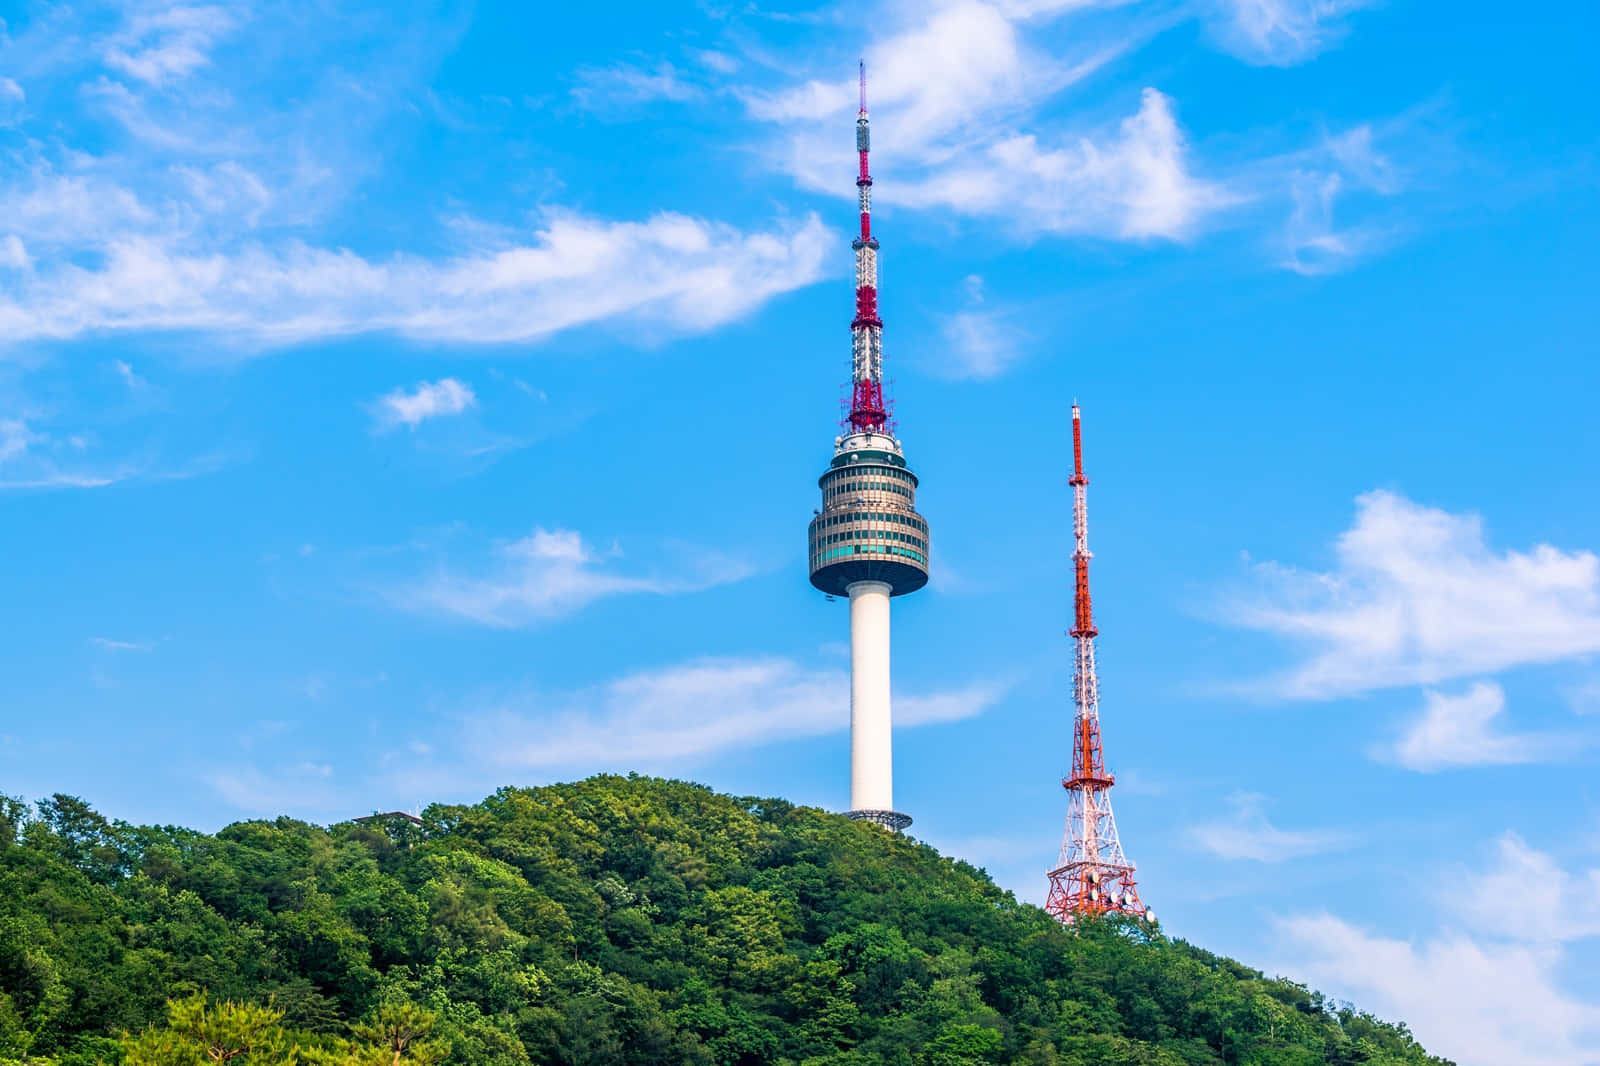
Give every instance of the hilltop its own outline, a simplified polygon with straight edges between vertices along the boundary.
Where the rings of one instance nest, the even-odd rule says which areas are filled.
[[[1116,919],[1086,923],[1075,933],[995,886],[982,871],[880,828],[778,800],[727,797],[691,783],[609,775],[541,789],[503,789],[475,806],[430,806],[420,827],[400,818],[320,827],[289,819],[235,823],[215,834],[110,821],[78,800],[59,795],[32,808],[0,797],[0,1062],[111,1063],[145,1034],[126,1062],[186,1062],[165,1026],[169,1001],[199,995],[275,1008],[274,1044],[232,1060],[246,1065],[319,1059],[382,1005],[431,1020],[429,1038],[402,1052],[339,1062],[445,1062],[464,1065],[575,1064],[1005,1066],[1009,1064],[1446,1066],[1423,1051],[1405,1030],[1186,943]]]

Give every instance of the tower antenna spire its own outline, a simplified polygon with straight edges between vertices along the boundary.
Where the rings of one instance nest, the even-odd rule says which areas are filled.
[[[856,184],[858,188],[859,232],[852,244],[856,260],[856,312],[851,324],[853,342],[851,407],[846,421],[853,433],[891,433],[882,380],[882,322],[878,315],[877,296],[877,256],[879,245],[871,231],[871,191],[873,183],[869,168],[870,126],[866,103],[866,82],[864,59],[859,65],[860,103],[857,119],[856,140],[859,166]]]
[[[1063,922],[1072,923],[1079,914],[1120,913],[1155,921],[1154,913],[1140,899],[1134,879],[1135,866],[1123,854],[1109,795],[1115,779],[1105,768],[1100,728],[1095,642],[1098,631],[1093,619],[1089,580],[1090,553],[1087,538],[1086,492],[1089,481],[1083,469],[1081,413],[1076,401],[1071,407],[1073,440],[1073,475],[1068,482],[1073,490],[1075,584],[1073,637],[1075,654],[1073,682],[1074,714],[1071,769],[1061,784],[1070,797],[1066,825],[1055,868],[1049,872],[1050,888],[1045,908]]]

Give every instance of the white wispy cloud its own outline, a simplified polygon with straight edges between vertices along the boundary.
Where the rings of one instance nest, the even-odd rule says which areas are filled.
[[[155,646],[155,642],[129,641],[98,637],[89,638],[90,643],[105,650],[122,651],[147,652],[153,650]]]
[[[1497,841],[1493,854],[1473,873],[1446,880],[1445,903],[1477,932],[1538,944],[1561,944],[1600,936],[1600,866],[1576,873],[1567,871],[1549,854],[1531,847],[1517,833],[1507,832]]]
[[[142,82],[160,85],[179,81],[196,70],[209,64],[212,45],[236,26],[235,16],[220,6],[179,4],[162,10],[134,12],[108,43],[103,58],[109,68]]]
[[[36,438],[23,420],[11,418],[0,419],[0,464],[25,453]]]
[[[1341,168],[1359,185],[1384,195],[1393,195],[1403,187],[1403,176],[1394,161],[1376,145],[1377,133],[1370,123],[1361,123],[1341,133],[1325,137],[1324,146]]]
[[[1370,124],[1361,124],[1335,136],[1326,137],[1319,150],[1303,154],[1306,166],[1293,169],[1288,180],[1293,208],[1284,229],[1285,256],[1281,265],[1304,275],[1328,274],[1349,267],[1395,238],[1390,228],[1369,220],[1341,226],[1335,220],[1336,203],[1343,196],[1347,201],[1353,192],[1379,197],[1393,197],[1404,186],[1398,167],[1374,144],[1374,131]]]
[[[234,759],[228,768],[206,772],[203,779],[223,802],[250,816],[271,818],[286,814],[327,818],[349,815],[348,800],[331,765],[310,760],[263,767]]]
[[[38,161],[25,172],[0,183],[0,202],[5,208],[5,225],[21,250],[12,266],[23,271],[35,265],[48,266],[49,258],[71,249],[80,249],[112,235],[158,231],[162,226],[178,224],[172,215],[146,205],[135,193],[92,167],[83,172],[66,172]],[[38,249],[38,256],[28,254],[29,244]],[[10,279],[12,287],[30,279]]]
[[[73,453],[77,450],[71,440],[64,441],[31,426],[25,419],[0,417],[0,490],[19,489],[91,488],[109,485],[137,475],[141,469],[131,461],[99,468],[84,466]]]
[[[1225,46],[1242,58],[1257,63],[1286,66],[1306,60],[1337,43],[1347,31],[1345,20],[1349,14],[1371,5],[1374,0],[1215,0],[1220,36]]]
[[[25,489],[48,489],[99,488],[111,485],[131,477],[133,473],[118,471],[96,472],[89,471],[47,470],[40,473],[6,478],[0,476],[0,489],[20,490]]]
[[[1429,1050],[1468,1066],[1591,1066],[1600,1060],[1600,1008],[1565,985],[1573,960],[1566,948],[1575,942],[1600,937],[1600,869],[1573,872],[1509,831],[1474,868],[1439,873],[1432,897],[1414,901],[1420,912],[1440,919],[1437,932],[1397,940],[1325,913],[1293,916],[1274,923],[1289,954],[1286,969],[1338,996],[1354,996],[1380,1016],[1401,1017]]]
[[[1505,705],[1505,693],[1499,684],[1479,681],[1456,695],[1431,690],[1424,693],[1424,706],[1420,714],[1406,724],[1397,739],[1373,749],[1375,757],[1416,771],[1431,772],[1462,767],[1534,763],[1568,757],[1582,746],[1582,738],[1551,732],[1509,733],[1500,728]]]
[[[520,696],[467,716],[467,746],[476,758],[502,767],[549,772],[671,768],[732,749],[766,746],[787,739],[836,733],[849,727],[849,673],[837,668],[811,669],[784,657],[707,659],[634,673],[593,689],[568,694]],[[928,692],[895,701],[896,725],[906,727],[956,721],[979,714],[998,700],[1005,687],[997,683],[974,683],[956,689]]]
[[[1273,825],[1265,815],[1265,797],[1257,794],[1242,793],[1229,798],[1234,813],[1230,817],[1192,826],[1188,833],[1191,844],[1223,859],[1273,863],[1334,850],[1351,844],[1348,835],[1338,831],[1311,829],[1287,830]]]
[[[453,378],[443,378],[436,382],[420,382],[412,389],[398,388],[378,398],[372,406],[380,428],[391,428],[399,424],[412,428],[429,419],[460,414],[477,405],[477,398],[471,386]]]
[[[429,578],[404,584],[389,593],[393,602],[410,609],[441,614],[491,626],[510,627],[537,623],[572,613],[596,601],[628,594],[676,594],[741,580],[753,571],[747,563],[701,552],[673,574],[632,573],[622,568],[619,548],[599,552],[576,531],[537,529],[529,536],[502,546],[482,573],[468,576],[443,570]]]
[[[936,371],[957,379],[985,380],[1001,375],[1021,358],[1024,333],[1016,324],[1017,315],[1014,310],[987,304],[982,276],[971,275],[964,281],[967,307],[941,316],[940,326],[945,342],[943,358],[935,367]]]
[[[578,84],[570,93],[580,106],[595,110],[626,108],[654,100],[683,102],[703,96],[704,89],[690,80],[670,62],[662,60],[649,67],[627,63],[605,68],[583,68],[577,72]]]
[[[1575,684],[1566,687],[1563,693],[1572,710],[1581,715],[1600,714],[1600,676],[1591,676]]]
[[[821,278],[832,236],[815,216],[768,231],[747,233],[723,224],[664,212],[644,222],[618,222],[566,214],[552,215],[530,241],[441,262],[401,255],[374,262],[347,250],[319,248],[296,241],[251,245],[225,252],[183,251],[159,236],[125,236],[106,243],[98,266],[58,261],[12,281],[0,277],[0,333],[10,341],[75,337],[91,331],[156,329],[222,332],[250,344],[280,344],[316,337],[386,330],[431,339],[486,343],[535,340],[571,328],[615,317],[686,333],[706,330],[747,314],[772,297]]]
[[[1253,566],[1254,588],[1223,605],[1223,617],[1236,624],[1277,635],[1305,649],[1302,661],[1286,673],[1261,683],[1263,689],[1287,698],[1325,699],[1391,687],[1486,675],[1517,665],[1558,662],[1600,652],[1600,559],[1590,550],[1563,550],[1543,543],[1525,551],[1492,549],[1486,540],[1481,517],[1423,506],[1389,491],[1375,491],[1357,498],[1355,523],[1334,542],[1335,569],[1319,573],[1271,563]]]
[[[1299,273],[1309,275],[1328,273],[1351,261],[1363,250],[1364,242],[1355,234],[1336,231],[1333,220],[1333,204],[1343,184],[1343,178],[1338,173],[1301,173],[1292,180],[1291,191],[1294,207],[1283,234],[1288,251],[1283,265]]]
[[[115,358],[112,362],[112,367],[118,377],[129,392],[138,395],[147,394],[151,388],[150,382],[137,373],[127,361]]]
[[[21,238],[14,234],[7,234],[0,238],[0,266],[8,269],[22,271],[30,269],[32,265],[32,260]]]
[[[1151,238],[1181,239],[1191,234],[1211,214],[1237,201],[1239,195],[1189,173],[1185,143],[1174,114],[1172,99],[1149,87],[1143,91],[1138,110],[1097,139],[1082,134],[1051,144],[1033,133],[1021,133],[983,145],[981,152],[965,155],[895,190],[895,200],[912,206],[951,209],[1002,220],[1037,231],[1139,240]]]
[[[735,73],[741,66],[740,61],[735,57],[725,52],[706,49],[691,49],[689,53],[694,60],[703,67],[717,74],[728,75]]]
[[[20,416],[0,415],[0,491],[99,488],[135,480],[150,482],[184,480],[209,474],[244,458],[248,449],[229,445],[186,456],[169,454],[144,429],[150,409],[160,406],[161,390],[141,377],[125,361],[113,360],[107,370],[126,386],[127,396],[107,404],[102,394],[69,419],[57,408],[80,395],[80,391],[55,376],[40,391],[52,398],[47,405],[29,401],[30,388],[21,387],[7,399]]]
[[[914,831],[918,838],[930,844],[945,856],[961,860],[986,871],[996,884],[1011,891],[1020,900],[1042,907],[1048,898],[1049,882],[1045,872],[1057,856],[1057,849],[1052,842],[1031,831],[1008,834],[1003,832],[956,836],[946,834],[946,827],[931,823],[925,827],[919,825]]]
[[[1376,1015],[1403,1018],[1424,1046],[1465,1066],[1591,1066],[1600,1059],[1600,1008],[1561,987],[1561,951],[1548,946],[1473,938],[1457,931],[1410,940],[1383,936],[1326,913],[1280,919],[1275,926],[1292,958],[1296,977],[1342,996],[1353,996]]]

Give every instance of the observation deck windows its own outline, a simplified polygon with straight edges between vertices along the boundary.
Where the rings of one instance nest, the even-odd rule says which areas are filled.
[[[893,555],[913,560],[923,566],[927,566],[927,558],[924,553],[913,548],[902,548],[891,545],[850,545],[824,550],[813,559],[813,567],[825,564],[836,559],[861,555]]]

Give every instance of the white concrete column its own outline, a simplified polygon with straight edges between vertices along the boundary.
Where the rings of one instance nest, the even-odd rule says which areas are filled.
[[[859,581],[849,585],[851,637],[851,809],[893,811],[890,691],[890,584],[876,581]]]

